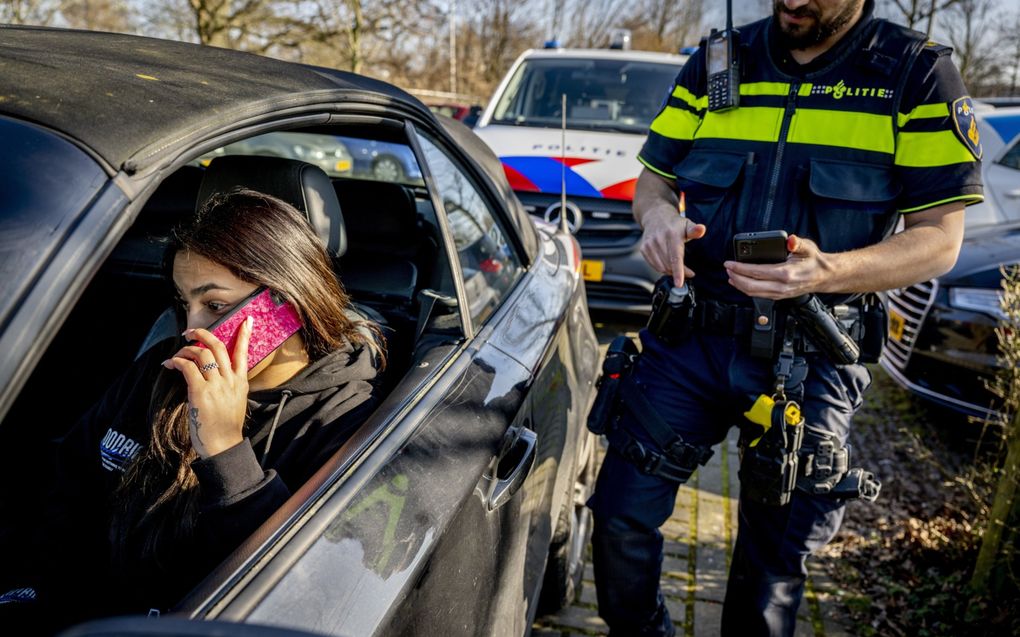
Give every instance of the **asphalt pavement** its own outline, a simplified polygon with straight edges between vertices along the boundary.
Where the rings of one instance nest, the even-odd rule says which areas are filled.
[[[707,637],[719,634],[721,615],[727,572],[737,528],[738,460],[735,429],[728,440],[718,449],[707,465],[699,469],[678,492],[674,513],[662,529],[665,540],[665,554],[661,585],[678,637]],[[575,637],[608,634],[608,628],[598,616],[589,545],[588,559],[578,600],[558,613],[538,618],[533,627],[532,637]],[[836,588],[817,565],[812,565],[804,600],[799,610],[797,637],[845,637],[850,634],[833,620]],[[636,336],[637,325],[625,316],[602,316],[595,314],[593,318],[603,351],[613,337],[621,333]],[[606,452],[603,444],[600,457]]]

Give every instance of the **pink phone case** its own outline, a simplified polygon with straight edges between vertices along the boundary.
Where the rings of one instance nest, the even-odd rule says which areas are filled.
[[[228,352],[233,353],[239,327],[248,316],[255,318],[248,351],[248,367],[249,371],[302,327],[299,316],[291,304],[285,301],[279,302],[274,298],[271,290],[264,288],[209,327],[210,331],[225,344]]]

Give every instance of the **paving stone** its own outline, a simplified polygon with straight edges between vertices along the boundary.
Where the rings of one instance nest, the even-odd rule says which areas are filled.
[[[686,603],[682,600],[671,599],[667,597],[665,601],[668,612],[669,611],[671,620],[678,628],[678,632],[682,637],[683,632],[682,629],[686,620]]]
[[[557,630],[553,630],[542,627],[540,624],[536,623],[533,627],[531,634],[534,637],[563,637],[563,633]]]
[[[722,605],[714,602],[699,601],[695,601],[694,606],[694,633],[695,637],[706,637],[719,635],[720,631],[722,611]]]
[[[597,606],[597,593],[593,582],[582,581],[581,594],[579,600],[580,603],[590,606]]]

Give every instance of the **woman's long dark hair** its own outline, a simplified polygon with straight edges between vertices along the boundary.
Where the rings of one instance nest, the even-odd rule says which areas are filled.
[[[265,286],[281,294],[295,307],[303,322],[301,333],[309,359],[313,362],[346,343],[364,346],[366,350],[375,352],[374,339],[380,339],[377,329],[349,318],[350,299],[337,280],[328,254],[302,213],[280,199],[251,190],[241,189],[211,197],[198,212],[172,231],[166,253],[167,269],[170,273],[175,256],[184,252],[199,255],[226,267],[232,274],[249,283]],[[118,564],[133,571],[143,563],[159,566],[158,555],[169,562],[193,538],[198,511],[197,479],[190,465],[197,456],[192,447],[186,416],[187,399],[185,382],[176,370],[161,370],[154,387],[150,407],[151,440],[126,471],[115,496],[111,537]]]

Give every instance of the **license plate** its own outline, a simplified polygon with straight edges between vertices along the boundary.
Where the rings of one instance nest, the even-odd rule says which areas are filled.
[[[581,264],[581,273],[584,280],[597,282],[602,280],[605,265],[603,260],[592,260],[582,259]]]
[[[905,321],[903,317],[892,309],[889,309],[889,334],[892,339],[898,341],[902,339],[904,333]]]

